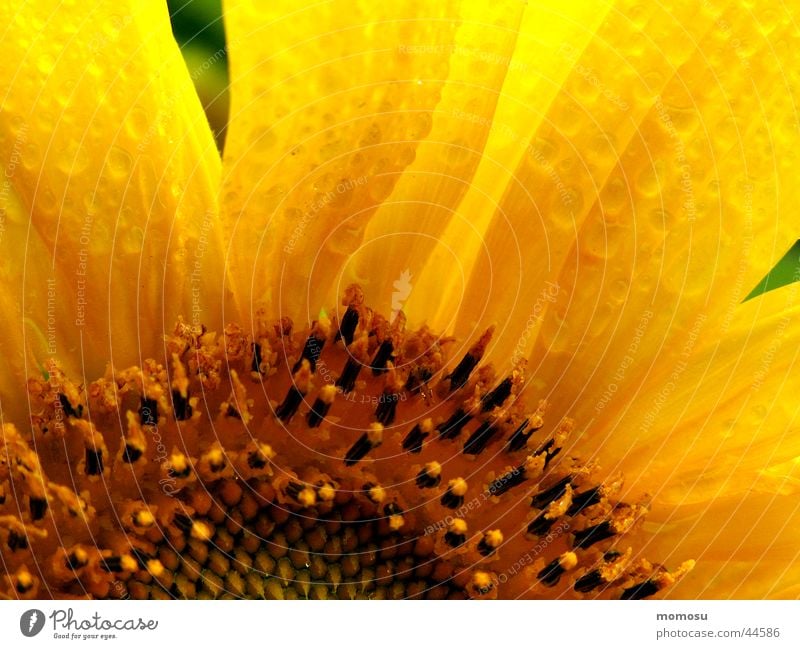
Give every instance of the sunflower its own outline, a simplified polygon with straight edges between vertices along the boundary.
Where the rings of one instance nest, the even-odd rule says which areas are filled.
[[[0,539],[3,597],[191,598],[789,597],[798,595],[797,528],[796,283],[744,302],[751,289],[793,242],[798,138],[795,89],[800,81],[795,16],[766,2],[542,2],[262,3],[234,0],[224,3],[231,71],[231,118],[221,159],[191,82],[212,59],[188,72],[171,34],[164,2],[35,0],[1,6],[3,48],[0,146],[5,164],[0,200],[4,312],[0,476]]]

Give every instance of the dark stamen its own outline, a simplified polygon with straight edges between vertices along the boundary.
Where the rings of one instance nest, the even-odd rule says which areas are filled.
[[[555,522],[555,518],[546,518],[546,512],[542,512],[532,520],[527,529],[527,533],[537,536],[544,536],[549,532]]]
[[[173,519],[174,524],[181,532],[187,533],[191,530],[192,526],[192,522],[190,518],[184,514],[176,513]]]
[[[254,374],[263,374],[261,367],[262,361],[261,344],[254,342],[251,347],[252,351],[251,372]]]
[[[447,377],[450,381],[450,392],[457,390],[464,386],[467,382],[471,373],[477,365],[480,359],[474,356],[470,353],[467,353],[452,372]]]
[[[596,504],[599,503],[602,497],[602,492],[600,487],[595,487],[574,495],[572,503],[567,513],[571,516],[575,516],[584,509]]]
[[[67,555],[65,562],[66,567],[72,570],[75,570],[83,567],[87,565],[87,559],[78,557],[76,553],[73,552]]]
[[[497,548],[492,546],[488,544],[485,538],[478,543],[477,550],[481,556],[486,557],[490,556],[495,552]]]
[[[48,508],[48,501],[44,498],[30,497],[29,506],[32,520],[36,521],[43,518]]]
[[[497,428],[489,422],[483,422],[470,436],[464,446],[463,453],[473,455],[478,455],[483,452],[488,445],[497,434]]]
[[[445,507],[452,509],[456,509],[462,505],[464,501],[464,497],[455,495],[449,488],[442,496],[440,500],[441,504]]]
[[[104,559],[101,565],[102,569],[107,572],[122,572],[122,558],[119,556],[112,556]]]
[[[359,311],[354,307],[350,305],[342,318],[339,329],[335,337],[335,342],[337,342],[341,339],[344,339],[345,344],[348,346],[353,342],[354,336],[359,320]]]
[[[128,463],[134,463],[140,459],[143,454],[142,450],[130,444],[126,444],[123,451],[122,456],[123,462]]]
[[[581,548],[585,549],[590,547],[596,543],[612,537],[616,534],[609,521],[606,521],[582,530],[574,531],[574,548]]]
[[[307,423],[310,428],[315,428],[319,426],[327,415],[330,409],[332,404],[326,403],[320,398],[318,397],[314,402],[311,409],[307,415]]]
[[[439,437],[442,439],[454,439],[460,434],[464,426],[471,421],[472,416],[466,413],[460,408],[455,411],[447,421],[439,427]]]
[[[381,396],[375,412],[375,417],[377,421],[385,426],[391,425],[395,419],[397,404],[399,400],[399,394],[390,391],[388,392],[384,392]]]
[[[290,481],[286,488],[287,494],[292,498],[296,500],[301,492],[305,487],[303,484],[294,481]]]
[[[103,471],[103,459],[102,452],[103,451],[87,447],[85,450],[85,459],[86,475],[100,475]]]
[[[438,486],[441,481],[441,474],[434,476],[430,475],[424,466],[417,474],[416,479],[416,483],[419,488],[432,488]]]
[[[370,450],[372,450],[372,446],[369,440],[367,433],[364,433],[351,447],[347,452],[345,458],[345,466],[352,466],[365,457]]]
[[[346,363],[341,375],[334,384],[341,389],[343,393],[348,394],[353,390],[363,365],[352,357],[350,357]]]
[[[190,467],[187,462],[187,466],[181,471],[177,471],[173,468],[169,468],[168,473],[169,477],[174,478],[184,478],[189,476],[191,471],[191,467]]]
[[[561,577],[566,572],[562,566],[559,557],[551,561],[551,562],[537,574],[537,578],[546,586],[552,587],[557,585]]]
[[[137,562],[140,569],[145,569],[148,561],[154,558],[154,557],[148,554],[140,548],[132,547],[130,551],[134,558]]]
[[[408,378],[404,387],[410,392],[414,394],[418,394],[432,377],[432,373],[430,369],[425,367],[415,367],[409,374]]]
[[[23,534],[19,534],[13,530],[9,530],[7,544],[11,551],[28,549],[29,545],[27,536]]]
[[[284,400],[278,407],[276,410],[276,415],[282,422],[288,422],[298,409],[303,400],[304,394],[294,385],[290,387]]]
[[[402,445],[403,450],[405,450],[411,453],[420,453],[424,439],[430,434],[422,432],[419,424],[416,424],[403,440]]]
[[[520,466],[504,474],[490,483],[488,487],[488,493],[491,495],[499,496],[505,493],[514,487],[524,483],[526,479],[525,466]]]
[[[571,483],[572,476],[568,476],[563,478],[547,489],[538,493],[532,498],[531,507],[539,509],[544,509],[551,503],[559,499],[565,494],[567,486]]]
[[[624,590],[619,599],[628,600],[640,600],[655,595],[659,590],[658,585],[648,579],[647,581],[641,583],[628,588]]]
[[[311,334],[306,340],[301,356],[292,368],[292,374],[296,373],[302,365],[302,360],[308,360],[311,372],[315,372],[316,364],[319,358],[325,342],[325,338],[318,338]]]
[[[537,429],[538,428],[533,428],[526,430],[529,423],[527,418],[512,434],[509,439],[507,448],[509,452],[514,452],[520,450],[526,446],[528,440]]]
[[[492,391],[483,397],[481,406],[482,412],[487,412],[502,405],[510,395],[513,383],[511,378],[506,378]]]
[[[189,393],[184,397],[179,390],[173,390],[172,393],[173,409],[176,420],[183,421],[190,419],[193,413],[193,409],[189,402]]]
[[[267,461],[263,454],[259,451],[253,451],[248,454],[247,461],[248,465],[251,469],[261,469],[265,467],[267,463]]]
[[[83,404],[78,404],[74,409],[67,397],[62,393],[58,395],[60,404],[64,411],[67,416],[69,417],[82,418]]]
[[[574,589],[578,592],[587,593],[606,584],[599,570],[592,570],[584,575],[575,582]]]
[[[395,360],[393,355],[394,347],[391,339],[386,339],[380,345],[371,363],[373,376],[377,376],[387,371],[387,362]]]
[[[405,511],[396,503],[392,502],[385,505],[384,510],[384,515],[387,517],[398,515],[402,515]]]
[[[444,538],[445,541],[450,547],[455,548],[460,546],[464,544],[466,540],[466,535],[449,531],[445,533]]]
[[[152,426],[156,426],[158,421],[158,404],[156,400],[145,397],[142,397],[139,412],[140,420],[142,425]]]

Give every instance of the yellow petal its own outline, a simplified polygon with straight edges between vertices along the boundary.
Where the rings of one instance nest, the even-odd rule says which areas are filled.
[[[165,4],[156,0],[91,3],[38,1],[6,4],[0,10],[3,27],[0,79],[4,94],[0,116],[0,142],[5,170],[1,196],[5,229],[0,237],[6,329],[2,338],[4,362],[10,370],[37,374],[44,359],[54,355],[71,363],[80,376],[101,373],[106,361],[129,363],[157,351],[165,326],[171,329],[177,314],[193,315],[190,286],[203,290],[195,311],[205,321],[214,321],[222,275],[211,242],[216,235],[215,197],[220,165],[214,142],[171,31]],[[2,374],[3,387],[23,384],[8,371]]]
[[[676,347],[670,365],[652,369],[652,375],[642,378],[614,422],[597,421],[581,442],[581,449],[600,451],[606,471],[624,470],[632,498],[646,494],[653,502],[648,530],[651,534],[643,551],[668,563],[687,556],[700,561],[703,584],[691,578],[673,594],[706,597],[777,597],[800,585],[800,575],[787,569],[796,562],[797,548],[794,531],[800,516],[797,500],[800,484],[800,411],[796,397],[800,342],[800,309],[797,305],[800,288],[796,283],[742,304],[729,331],[718,337],[709,326],[707,335]]]
[[[447,224],[453,219],[460,219],[457,210],[479,167],[486,159],[486,142],[499,140],[497,130],[491,126],[497,107],[508,99],[500,93],[510,76],[526,79],[529,86],[535,86],[532,63],[515,58],[523,15],[528,23],[533,13],[522,3],[512,0],[492,4],[465,2],[460,5],[461,17],[452,51],[432,51],[422,48],[413,56],[424,61],[434,57],[449,62],[449,70],[439,103],[431,114],[431,130],[417,145],[414,161],[408,166],[390,195],[380,206],[366,228],[362,244],[355,248],[342,271],[344,283],[358,281],[373,299],[373,306],[386,312],[399,308],[399,303],[393,303],[394,283],[407,270],[414,295],[440,294],[439,281],[428,287],[419,276]],[[428,312],[416,313],[408,302],[401,304],[412,321],[430,317]],[[534,61],[538,67],[545,58],[545,48],[537,43]],[[549,22],[542,27],[547,37],[559,35]],[[446,262],[454,263],[458,260],[450,253]]]
[[[524,333],[529,342],[536,338],[526,325],[540,314],[532,312],[546,281],[555,279],[583,222],[587,219],[596,194],[619,163],[619,155],[635,135],[639,123],[651,109],[652,101],[691,52],[691,43],[709,29],[711,18],[697,15],[698,8],[688,3],[668,10],[656,5],[635,6],[619,1],[597,25],[590,20],[599,13],[592,3],[572,3],[558,31],[568,35],[546,43],[549,53],[540,69],[545,82],[530,95],[530,82],[510,77],[502,91],[510,110],[498,111],[496,124],[513,134],[514,147],[486,157],[497,159],[484,175],[477,174],[472,190],[460,207],[461,222],[455,219],[442,239],[442,248],[460,251],[459,263],[446,266],[433,257],[425,274],[442,277],[450,284],[433,301],[436,325],[443,326],[461,304],[455,331],[465,337],[497,318],[499,326],[496,342],[497,356],[507,358]],[[540,19],[525,23],[515,58],[530,57],[539,36]],[[464,289],[455,281],[453,267],[466,269],[470,279]],[[556,6],[549,8],[556,18],[565,14]],[[587,25],[587,31],[576,29],[575,24]],[[528,114],[520,106],[531,106]]]
[[[275,309],[293,316],[317,313],[336,284],[336,275],[349,254],[356,251],[373,212],[388,197],[437,121],[437,134],[454,139],[457,134],[440,126],[434,112],[441,101],[453,107],[452,89],[445,90],[451,55],[466,44],[456,38],[473,9],[461,9],[453,2],[352,3],[341,0],[323,3],[276,2],[267,6],[246,0],[225,2],[226,23],[229,35],[232,84],[231,120],[226,141],[222,206],[231,236],[231,270],[245,315],[252,300],[269,300]],[[487,28],[487,38],[499,38],[499,54],[509,52],[515,29],[516,8],[504,17],[498,9]],[[472,61],[486,79],[502,76],[502,70]],[[435,152],[428,146],[421,155],[453,155],[453,146],[442,146]],[[452,66],[463,81],[468,63],[462,55]],[[485,98],[474,108],[489,116],[494,98]],[[475,155],[461,149],[461,154],[467,166],[476,164]],[[468,147],[481,137],[477,129],[464,138]]]
[[[598,421],[592,429],[598,432],[591,444],[602,444],[603,454],[623,466],[633,483],[658,485],[658,501],[669,504],[707,502],[721,495],[740,495],[751,492],[794,495],[800,486],[795,465],[800,453],[800,437],[795,433],[800,426],[800,406],[796,400],[797,370],[800,359],[800,309],[797,305],[800,286],[795,284],[772,292],[741,305],[731,330],[719,336],[687,337],[683,345],[674,349],[670,363],[653,369],[649,375],[640,379],[635,393],[613,422]]]
[[[797,526],[800,522],[800,511],[788,496],[755,493],[737,497],[722,496],[709,503],[672,509],[661,507],[654,508],[651,521],[645,528],[651,535],[643,550],[671,565],[689,556],[697,558],[698,574],[690,574],[670,592],[670,598],[705,599],[761,599],[768,598],[795,599],[800,593],[800,571],[796,538]]]
[[[798,53],[774,49],[772,43],[795,33],[789,18],[779,20],[767,39],[760,24],[736,2],[721,13],[656,98],[646,100],[648,110],[634,137],[618,150],[619,162],[591,198],[588,212],[554,277],[549,278],[557,287],[552,298],[540,274],[522,276],[530,285],[527,297],[514,311],[531,314],[529,331],[517,321],[515,330],[503,349],[507,355],[515,343],[522,354],[535,338],[530,368],[540,390],[552,398],[555,417],[569,413],[583,425],[595,427],[615,418],[646,375],[674,363],[682,348],[698,337],[716,337],[730,330],[740,315],[739,303],[796,238],[795,207],[800,200],[793,169],[800,140],[797,130],[787,118],[794,95],[784,71],[798,68]],[[640,74],[649,68],[649,60],[636,64]],[[681,24],[666,22],[663,29],[679,29]]]

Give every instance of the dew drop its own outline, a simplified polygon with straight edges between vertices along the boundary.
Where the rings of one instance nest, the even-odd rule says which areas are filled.
[[[462,166],[466,164],[472,159],[473,155],[468,142],[461,138],[457,138],[449,143],[444,149],[444,153],[446,162],[453,166]]]
[[[661,189],[658,172],[654,165],[649,165],[642,171],[638,175],[636,179],[636,188],[643,195],[652,197],[657,195]],[[658,161],[654,164],[657,165]]]
[[[109,152],[107,157],[106,166],[108,170],[113,177],[120,178],[127,177],[130,173],[132,162],[130,155],[124,150],[117,146],[113,146]]]
[[[432,124],[432,119],[430,113],[426,112],[417,112],[411,117],[407,133],[408,140],[420,140],[425,138],[431,130]]]
[[[32,171],[39,169],[42,161],[40,148],[35,143],[31,142],[24,145],[24,149],[22,151],[22,164],[25,169]]]
[[[629,288],[629,281],[623,278],[613,280],[609,288],[609,294],[612,301],[617,304],[623,303],[627,299]]]
[[[277,142],[277,137],[271,128],[264,126],[256,126],[250,130],[248,140],[251,145],[259,147],[259,149],[264,150],[272,148]]]
[[[287,189],[284,184],[276,184],[268,188],[264,195],[264,200],[263,207],[268,210],[273,210],[285,196]]]
[[[45,76],[49,76],[53,71],[55,67],[55,59],[51,55],[46,53],[41,53],[37,61],[37,69],[41,74]]]
[[[35,203],[37,210],[46,215],[50,215],[55,214],[58,206],[55,194],[48,188],[36,193],[35,198]]]
[[[361,139],[358,146],[365,147],[372,146],[381,142],[382,135],[380,126],[377,122],[373,122]]]
[[[85,171],[89,164],[90,160],[85,148],[73,142],[58,153],[58,167],[60,171],[71,176],[75,176]]]
[[[127,114],[124,121],[125,128],[132,139],[137,141],[137,145],[142,145],[141,139],[146,137],[148,133],[150,118],[147,112],[142,108],[137,106],[131,109]]]

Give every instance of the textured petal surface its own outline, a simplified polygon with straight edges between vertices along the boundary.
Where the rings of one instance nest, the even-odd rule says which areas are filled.
[[[431,3],[406,1],[384,5],[333,1],[316,4],[261,3],[235,0],[225,3],[232,64],[232,111],[225,157],[225,179],[221,203],[232,235],[229,262],[243,309],[265,298],[290,316],[313,316],[336,293],[342,268],[351,280],[390,251],[419,247],[409,241],[420,231],[421,250],[447,220],[462,196],[477,165],[500,89],[513,53],[522,11],[521,3],[508,2],[491,9],[477,3]],[[379,205],[382,211],[368,237],[375,244],[364,249],[361,259],[349,259],[363,242],[366,228]],[[458,116],[467,111],[474,116],[473,122]],[[408,232],[410,238],[392,237],[396,233]]]
[[[650,107],[633,138],[617,151],[618,163],[599,188],[555,279],[558,295],[541,309],[531,367],[539,388],[552,396],[556,416],[570,412],[583,426],[594,420],[594,429],[613,419],[632,391],[648,375],[675,364],[688,342],[690,353],[696,339],[726,334],[743,315],[740,303],[774,262],[780,259],[796,238],[795,207],[800,199],[792,176],[800,135],[793,124],[797,54],[779,45],[797,34],[789,15],[774,16],[770,32],[761,22],[770,14],[752,13],[736,4],[716,15],[704,36],[688,47],[689,56],[659,93],[646,99]],[[686,25],[677,21],[671,28],[680,31]]]
[[[571,37],[553,39],[553,59],[542,66],[539,88],[524,77],[502,89],[508,105],[517,109],[497,114],[495,130],[510,132],[515,146],[499,153],[490,173],[478,177],[460,210],[468,227],[454,220],[442,241],[442,246],[463,251],[460,264],[472,270],[468,285],[459,291],[443,291],[443,299],[434,302],[437,325],[451,320],[460,300],[456,332],[465,336],[497,319],[501,329],[495,341],[495,354],[506,359],[517,346],[525,354],[536,334],[536,322],[543,309],[542,294],[555,282],[599,190],[619,163],[619,152],[624,149],[651,108],[652,101],[691,52],[688,45],[707,31],[711,20],[696,17],[697,8],[691,5],[641,7],[620,1],[598,17],[596,8],[577,3],[568,7],[552,6],[549,11],[564,22],[563,30]],[[426,271],[431,276],[444,275],[449,279],[454,274],[434,257]],[[532,38],[538,38],[540,20],[525,22]],[[684,32],[683,21],[691,25],[689,34]]]
[[[166,6],[159,1],[79,3],[40,1],[4,4],[0,11],[0,38],[5,54],[0,65],[0,151],[5,169],[2,187],[3,232],[0,240],[6,325],[1,344],[8,369],[0,377],[3,389],[22,386],[21,373],[38,374],[46,357],[58,356],[79,372],[99,372],[108,360],[125,363],[137,360],[140,347],[152,355],[159,347],[166,323],[171,330],[177,315],[193,313],[189,283],[193,272],[203,296],[194,309],[204,321],[215,321],[209,305],[218,306],[220,277],[214,245],[219,157],[180,53],[171,35]],[[23,405],[4,398],[5,410]]]
[[[800,407],[796,399],[800,318],[796,283],[742,304],[730,331],[721,338],[686,339],[673,363],[637,387],[636,398],[606,435],[600,435],[601,451],[611,470],[623,466],[633,493],[649,490],[653,503],[653,537],[649,544],[661,556],[691,556],[705,563],[702,580],[714,579],[713,591],[691,577],[683,587],[702,596],[751,597],[779,596],[784,590],[800,586],[798,575],[790,570],[799,553],[793,531],[800,516],[796,495],[800,489]]]

